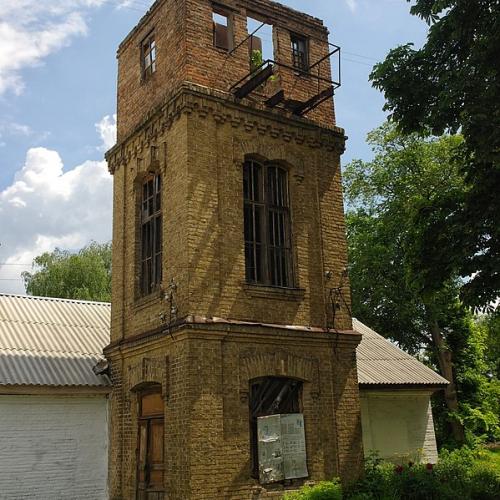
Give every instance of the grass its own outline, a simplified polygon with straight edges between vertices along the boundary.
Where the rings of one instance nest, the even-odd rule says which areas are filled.
[[[482,448],[478,453],[478,457],[477,461],[482,464],[492,468],[494,470],[500,471],[500,447],[495,448]]]

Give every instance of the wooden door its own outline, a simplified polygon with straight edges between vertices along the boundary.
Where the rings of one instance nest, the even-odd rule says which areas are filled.
[[[141,416],[139,420],[137,458],[137,500],[164,500],[164,421],[162,412],[163,406],[162,401],[155,400],[162,397],[158,394],[148,394],[143,397],[141,403]]]

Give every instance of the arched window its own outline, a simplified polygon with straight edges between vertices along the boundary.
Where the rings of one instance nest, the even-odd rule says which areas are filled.
[[[244,223],[246,278],[247,282],[279,287],[293,287],[291,249],[290,215],[287,171],[279,166],[262,164],[253,160],[244,162]]]
[[[137,456],[137,500],[150,500],[163,499],[164,491],[164,404],[160,388],[154,388],[140,392],[139,397],[138,437]]]
[[[299,414],[301,411],[301,402],[302,382],[298,380],[284,377],[262,377],[264,378],[255,379],[250,382],[250,396],[249,400],[250,422],[250,440],[251,456],[252,476],[258,478],[259,474],[259,455],[258,432],[258,418],[274,415]]]

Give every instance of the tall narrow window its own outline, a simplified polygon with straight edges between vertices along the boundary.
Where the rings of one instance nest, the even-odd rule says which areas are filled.
[[[296,35],[291,34],[291,40],[292,54],[293,66],[298,69],[303,71],[307,71],[309,65],[308,58],[308,43],[306,38]]]
[[[232,49],[233,41],[232,19],[230,14],[217,8],[213,12],[213,42],[215,47],[228,51]]]
[[[142,69],[143,79],[145,79],[152,75],[156,70],[156,44],[154,34],[151,34],[143,41],[141,50],[142,58]]]
[[[164,404],[160,391],[146,392],[140,395],[139,404],[139,413],[137,459],[137,496],[138,500],[158,500],[164,498],[164,445]]]
[[[246,278],[247,282],[280,287],[289,287],[293,286],[292,273],[290,223],[287,172],[282,168],[271,165],[264,165],[254,161],[247,161],[244,165],[244,224],[245,246]]]
[[[146,295],[152,292],[160,285],[162,278],[162,223],[161,200],[161,176],[158,174],[150,177],[145,181],[142,187],[141,218],[141,272],[140,289],[142,295]]]

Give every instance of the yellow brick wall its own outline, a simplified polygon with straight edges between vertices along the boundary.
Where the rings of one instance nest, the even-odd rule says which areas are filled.
[[[177,285],[178,318],[193,315],[278,324],[332,327],[332,309],[327,290],[340,283],[342,271],[347,266],[347,257],[340,171],[340,155],[345,141],[341,131],[318,130],[316,126],[300,120],[286,120],[269,112],[247,109],[241,105],[226,103],[221,97],[201,88],[190,86],[167,104],[166,110],[110,157],[115,178],[113,315],[112,340],[141,334],[162,326],[160,315],[167,309],[162,291],[145,298],[138,297],[139,269],[138,201],[142,177],[153,168],[163,173],[164,185],[162,196],[164,237],[163,256],[163,291],[173,278]],[[243,226],[242,165],[248,155],[279,163],[288,170],[291,207],[292,242],[296,289],[289,292],[245,284]],[[335,328],[343,330],[351,329],[351,318],[344,304],[336,316]],[[152,166],[149,155],[152,144],[159,149],[159,166]],[[349,302],[349,285],[345,282],[344,295]],[[333,279],[328,283],[324,277],[327,272],[333,273]],[[173,113],[167,127],[165,114]]]
[[[352,319],[345,303],[337,312],[334,325],[328,289],[339,285],[347,260],[340,166],[345,139],[343,130],[334,126],[333,101],[325,104],[304,120],[278,110],[271,111],[252,99],[237,101],[223,86],[245,70],[246,57],[234,58],[222,73],[218,65],[228,54],[216,55],[206,31],[211,22],[211,3],[207,0],[160,0],[119,48],[118,117],[118,144],[106,155],[114,179],[113,280],[111,344],[106,349],[113,385],[110,409],[110,497],[114,500],[136,498],[137,389],[149,383],[161,383],[165,404],[165,489],[170,500],[281,498],[284,490],[296,488],[304,481],[263,487],[250,477],[248,389],[253,378],[265,376],[288,376],[304,381],[302,400],[305,423],[310,481],[318,481],[339,475],[347,482],[358,475],[363,457],[355,349],[360,337],[352,331]],[[295,279],[294,289],[282,290],[245,284],[243,217],[243,163],[248,156],[278,163],[288,171],[291,208],[292,242]],[[150,171],[162,174],[163,254],[163,281],[159,290],[145,298],[139,295],[139,202],[141,182]],[[265,0],[230,2],[234,8],[236,38],[245,38],[247,9],[259,9],[261,15],[273,15],[282,20],[274,32],[285,64],[289,56],[290,30],[318,36],[310,46],[315,58],[326,52],[326,30],[320,21]],[[137,71],[139,43],[153,27],[160,30],[158,44],[175,44],[173,58],[161,69],[163,54],[158,51],[158,71],[150,81],[141,84]],[[303,99],[312,87],[308,79],[293,83],[293,75],[282,72],[277,82]],[[175,280],[177,313],[171,317],[165,295],[171,280]],[[350,304],[349,282],[344,282],[343,295]],[[152,160],[151,148],[158,150],[158,160]]]
[[[340,475],[346,482],[356,477],[362,461],[361,430],[356,372],[352,362],[357,338],[337,340],[336,335],[239,326],[192,325],[123,345],[121,349],[108,350],[108,357],[115,368],[112,377],[115,384],[111,410],[111,445],[110,490],[112,499],[134,499],[136,485],[137,403],[135,389],[139,383],[162,383],[165,406],[165,487],[170,500],[235,499],[269,498],[300,486],[305,481],[299,480],[284,484],[261,486],[251,475],[249,447],[249,388],[251,380],[262,376],[286,376],[303,380],[302,409],[305,418],[309,479],[314,482]]]

